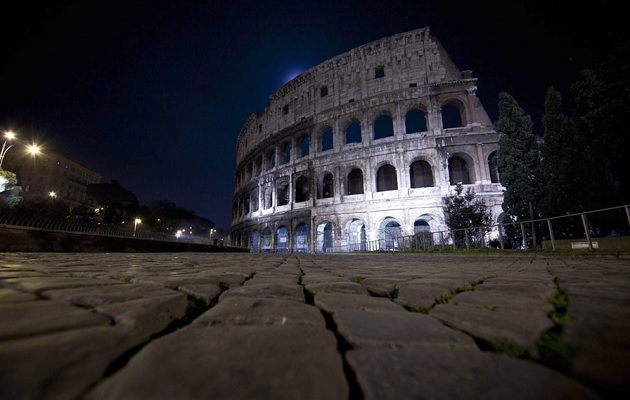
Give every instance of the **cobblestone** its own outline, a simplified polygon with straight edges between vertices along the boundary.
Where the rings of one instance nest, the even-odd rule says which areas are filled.
[[[337,254],[333,255],[217,253],[0,253],[0,398],[7,399],[343,399],[625,399],[630,388],[630,259],[599,256],[578,257],[526,254],[455,255],[451,254]]]

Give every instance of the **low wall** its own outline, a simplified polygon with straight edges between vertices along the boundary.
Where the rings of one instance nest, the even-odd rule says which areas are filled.
[[[243,249],[220,246],[209,244],[159,241],[133,238],[124,238],[75,233],[55,232],[9,227],[0,227],[0,252],[243,252]]]

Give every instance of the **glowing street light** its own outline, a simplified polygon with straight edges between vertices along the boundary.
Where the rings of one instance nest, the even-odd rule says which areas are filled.
[[[27,147],[27,152],[32,155],[37,155],[41,153],[41,147],[35,144],[32,144]]]
[[[2,168],[2,163],[4,159],[6,154],[10,148],[14,146],[15,143],[9,143],[12,141],[18,142],[18,140],[15,133],[11,131],[5,131],[4,134],[4,140],[2,148],[0,151],[0,171]],[[37,155],[41,153],[41,147],[33,143],[30,145],[26,146],[27,152],[33,156]]]
[[[57,193],[54,191],[50,191],[49,194],[48,194],[50,198],[55,199],[57,197]]]
[[[1,171],[2,163],[3,161],[5,156],[8,151],[13,145],[14,144],[9,144],[7,147],[7,142],[14,140],[16,135],[11,131],[5,131],[4,136],[5,140],[4,140],[2,148],[0,152],[0,169]]]
[[[137,218],[135,218],[134,222],[134,226],[133,237],[137,236],[136,235],[136,233],[137,225],[142,222],[141,219]]]

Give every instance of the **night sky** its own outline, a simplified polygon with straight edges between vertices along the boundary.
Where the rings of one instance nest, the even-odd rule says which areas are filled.
[[[155,200],[169,200],[227,229],[230,223],[236,138],[249,114],[263,112],[271,93],[299,73],[341,53],[383,37],[428,26],[461,70],[471,70],[479,80],[477,94],[494,122],[499,92],[509,92],[535,121],[541,116],[546,89],[553,85],[569,98],[568,88],[582,68],[598,61],[622,23],[623,14],[616,4],[608,1],[590,3],[589,8],[569,9],[550,1],[508,2],[480,1],[371,1],[312,0],[308,1],[83,1],[19,2],[3,12],[0,54],[0,128],[14,130],[23,140],[37,140],[48,148],[102,173],[104,182],[115,180],[137,196],[141,204],[148,205]]]

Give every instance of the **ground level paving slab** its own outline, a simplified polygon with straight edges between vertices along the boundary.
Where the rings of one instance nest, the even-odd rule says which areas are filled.
[[[623,399],[630,393],[630,368],[627,333],[630,304],[630,262],[629,258],[556,256],[516,252],[472,255],[448,254],[298,254],[196,253],[0,253],[0,330],[6,333],[0,340],[0,399],[85,399],[224,398],[397,399],[578,398]],[[487,338],[502,337],[530,346],[528,353],[516,356],[500,346],[489,346]],[[411,283],[425,281],[424,289]]]

